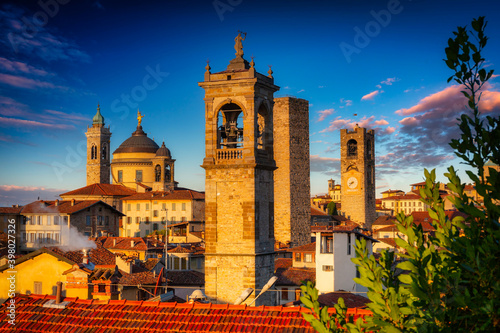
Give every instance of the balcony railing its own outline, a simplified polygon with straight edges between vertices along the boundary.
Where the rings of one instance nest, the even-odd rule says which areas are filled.
[[[241,159],[243,158],[243,150],[241,149],[217,149],[216,152],[217,160],[220,161],[225,161]]]

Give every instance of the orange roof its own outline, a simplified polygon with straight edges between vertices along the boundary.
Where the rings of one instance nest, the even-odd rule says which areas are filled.
[[[275,274],[278,278],[276,285],[285,285],[301,286],[303,281],[309,281],[316,282],[316,268],[301,268],[289,267],[287,268],[280,268],[276,269]]]
[[[202,200],[206,198],[204,192],[200,192],[188,189],[174,189],[176,190],[163,192],[161,191],[155,191],[143,193],[139,193],[126,197],[121,200],[153,200],[151,199],[158,200],[194,200],[198,199]]]
[[[122,250],[146,251],[148,248],[143,238],[139,237],[100,237],[98,240],[102,245],[105,249]]]
[[[315,242],[304,245],[288,249],[288,252],[315,252],[316,248],[316,242]]]
[[[311,215],[315,215],[325,216],[329,215],[327,213],[313,206],[311,206]]]
[[[108,332],[112,333],[137,331],[150,332],[251,332],[315,332],[309,323],[304,320],[301,312],[310,312],[310,310],[300,307],[265,306],[253,307],[242,305],[187,303],[182,304],[140,301],[116,300],[81,300],[77,298],[62,298],[65,303],[64,308],[43,307],[54,300],[56,296],[40,295],[17,295],[15,299],[16,309],[16,330],[27,332],[42,332],[85,331]],[[12,328],[8,321],[6,308],[10,302],[2,303],[0,315],[0,332]],[[354,315],[354,321],[359,317],[371,315],[371,311],[360,309],[348,309],[348,315]]]
[[[344,299],[345,304],[347,308],[365,308],[367,303],[372,302],[367,298],[350,292],[340,291],[332,292],[323,294],[318,296],[318,302],[323,306],[333,307],[338,301],[340,297]]]
[[[136,193],[137,192],[122,185],[114,184],[95,183],[95,184],[90,185],[71,191],[64,193],[60,195],[61,197],[66,196],[75,196],[79,195],[96,196],[128,196]]]
[[[125,216],[126,215],[117,210],[113,207],[99,200],[83,200],[79,201],[75,200],[62,201],[58,200],[54,201],[45,201],[41,200],[33,202],[22,207],[21,214],[31,214],[35,213],[40,214],[73,214],[83,210],[90,207],[98,204],[106,206],[117,214],[121,216]]]

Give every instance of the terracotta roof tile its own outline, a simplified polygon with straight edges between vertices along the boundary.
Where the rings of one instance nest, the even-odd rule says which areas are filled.
[[[124,198],[121,200],[149,200],[153,199],[158,200],[202,200],[206,198],[204,192],[200,192],[188,189],[174,189],[176,190],[163,192],[157,191],[148,192],[144,193],[138,193]]]
[[[107,249],[118,250],[126,250],[143,251],[147,251],[148,247],[144,239],[140,237],[98,237],[98,242],[102,244],[103,247]]]
[[[304,245],[288,249],[288,252],[315,252],[316,250],[316,242],[315,242]]]
[[[60,195],[61,197],[66,196],[89,195],[92,196],[129,196],[137,192],[122,185],[114,184],[95,183],[95,184],[90,185],[74,190],[64,193]]]
[[[318,216],[326,216],[329,215],[325,212],[313,206],[311,206],[311,215]]]
[[[288,268],[276,268],[275,274],[278,278],[275,285],[293,285],[298,286],[302,285],[302,281],[309,281],[316,282],[316,268],[298,268],[290,267]]]
[[[292,267],[293,263],[293,259],[291,258],[277,258],[275,261],[275,270],[277,270],[279,268],[288,268]]]
[[[24,206],[20,206],[18,207],[0,207],[0,214],[19,214],[21,211],[23,207]]]
[[[118,300],[114,301],[82,300],[75,298],[66,298],[62,300],[68,302],[63,309],[42,307],[44,304],[55,299],[55,296],[39,295],[17,295],[15,299],[16,309],[16,330],[27,332],[108,332],[112,333],[137,331],[150,332],[235,332],[239,331],[250,332],[314,332],[313,328],[302,318],[302,313],[311,311],[301,307],[288,308],[280,306],[272,306],[249,307],[245,305],[238,306],[226,304],[181,304],[173,302],[167,303]],[[12,326],[8,323],[6,307],[10,302],[4,302],[0,309],[0,331],[9,330]],[[354,315],[354,319],[371,315],[371,311],[360,309],[348,309],[348,315]]]
[[[339,298],[342,297],[344,301],[347,308],[365,308],[367,303],[371,303],[369,299],[360,295],[348,292],[338,291],[340,292],[335,292],[327,293],[319,295],[318,299],[319,303],[323,306],[333,307],[337,303]]]
[[[114,211],[121,216],[125,216],[126,215],[117,210],[113,207],[99,200],[90,200],[74,201],[74,202],[70,200],[66,201],[45,201],[42,200],[33,202],[22,207],[21,214],[45,213],[50,214],[50,213],[69,214],[73,214],[90,207],[96,205],[103,205]]]

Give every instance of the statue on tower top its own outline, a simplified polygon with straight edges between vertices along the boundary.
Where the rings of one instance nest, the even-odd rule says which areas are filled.
[[[141,126],[142,118],[145,116],[141,114],[138,108],[137,117],[138,123],[138,127]]]
[[[243,32],[244,36],[243,38],[241,35],[242,32],[238,30],[238,35],[239,36],[235,37],[235,45],[234,47],[236,51],[236,57],[243,57],[243,49],[242,40],[243,42],[246,38],[246,32]]]

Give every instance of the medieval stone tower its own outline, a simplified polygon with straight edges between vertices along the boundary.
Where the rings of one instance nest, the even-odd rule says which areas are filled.
[[[274,156],[278,169],[274,172],[275,228],[275,241],[285,244],[289,242],[291,246],[298,246],[310,243],[310,164],[309,141],[309,104],[307,100],[290,97],[274,98]]]
[[[205,289],[206,295],[214,301],[232,304],[245,289],[252,287],[255,291],[246,302],[250,302],[274,274],[274,184],[273,173],[276,168],[273,152],[273,94],[280,88],[275,85],[271,69],[268,76],[256,72],[253,59],[249,64],[243,57],[242,41],[245,39],[239,34],[235,39],[236,56],[224,71],[212,74],[207,64],[204,81],[198,84],[205,90],[205,117],[206,121],[205,136],[206,153],[202,167],[206,170],[205,197]],[[265,293],[254,304],[273,304],[272,293]]]
[[[110,184],[110,140],[111,134],[109,126],[105,128],[104,118],[101,114],[99,105],[98,105],[96,114],[93,118],[93,123],[92,127],[88,127],[86,132],[87,140],[87,185],[91,185],[95,183],[103,183]]]
[[[353,130],[341,129],[341,187],[342,191],[341,198],[341,210],[345,216],[367,228],[371,228],[372,223],[376,220],[375,201],[375,168],[374,145],[374,130],[368,130],[357,126]]]

